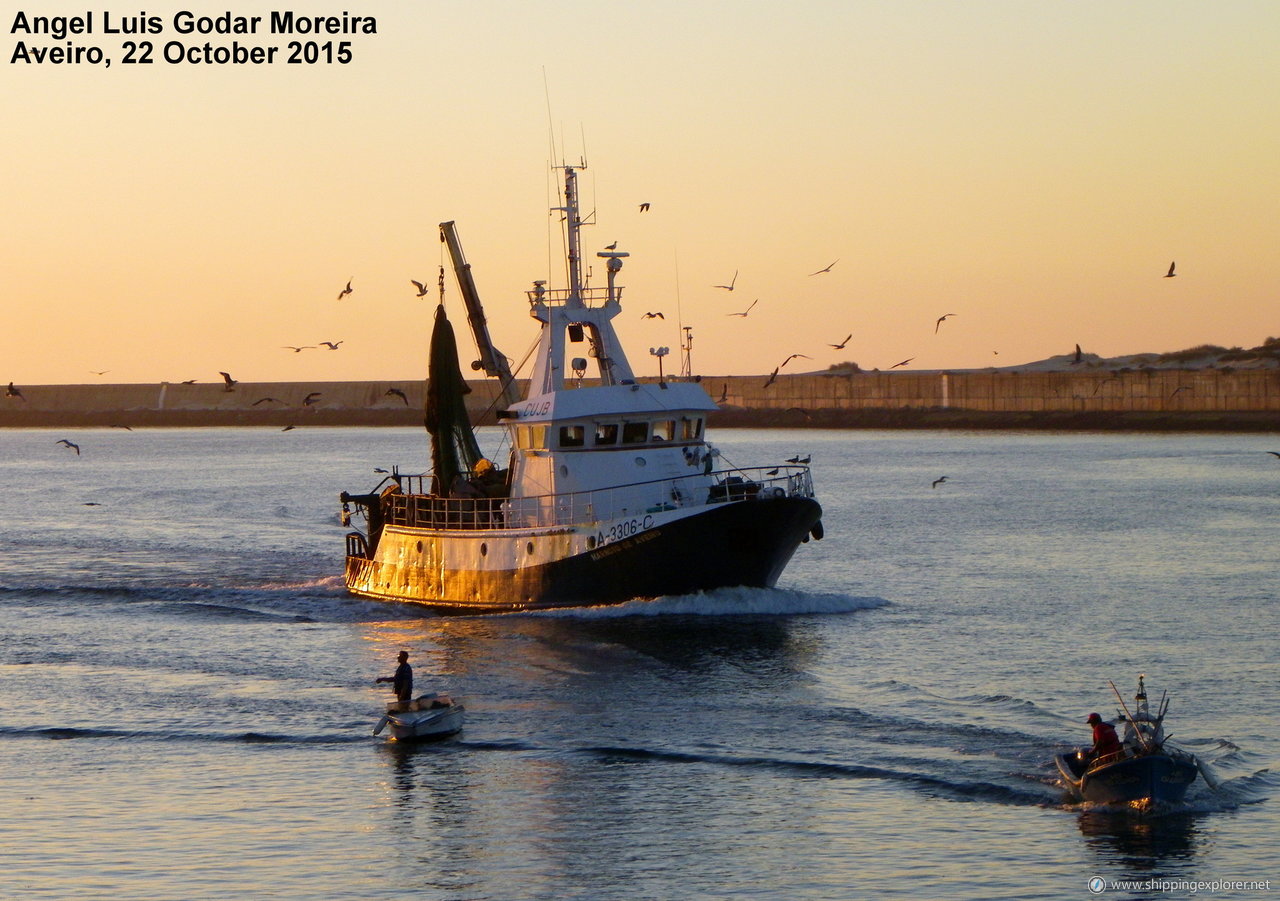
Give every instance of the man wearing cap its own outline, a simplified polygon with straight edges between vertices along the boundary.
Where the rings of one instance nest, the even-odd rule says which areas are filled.
[[[1102,720],[1101,715],[1095,712],[1089,715],[1086,721],[1093,728],[1093,747],[1089,755],[1091,762],[1097,762],[1121,754],[1123,749],[1115,731],[1112,725]]]
[[[389,677],[378,677],[375,683],[392,683],[397,699],[402,702],[407,702],[413,699],[413,672],[408,660],[408,652],[401,650],[398,656],[399,664],[393,676]]]

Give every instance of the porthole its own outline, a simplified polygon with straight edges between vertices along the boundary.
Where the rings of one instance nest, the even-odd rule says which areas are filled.
[[[588,550],[593,550],[596,546],[596,540],[595,536],[588,536],[586,543]]]
[[[644,457],[635,457],[635,464],[639,467],[644,467],[648,464]]]
[[[482,542],[480,546],[480,552],[482,556],[487,555],[487,543]]]
[[[534,552],[534,543],[531,541],[527,543],[526,548],[527,554],[532,555]]]
[[[422,541],[418,541],[416,545],[416,550],[420,555],[423,551],[424,547]]]
[[[569,471],[567,465],[562,464],[559,468],[559,472],[562,477],[568,477]]]

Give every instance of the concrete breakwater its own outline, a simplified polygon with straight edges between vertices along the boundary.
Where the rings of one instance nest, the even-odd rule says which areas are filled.
[[[725,426],[916,427],[1209,428],[1280,430],[1280,370],[1152,370],[1118,371],[1099,368],[1079,371],[1026,372],[1002,371],[824,373],[777,376],[706,376],[701,383],[722,408],[711,423]],[[397,425],[422,423],[425,382],[413,381],[238,383],[231,391],[221,384],[138,384],[17,386],[21,396],[0,398],[0,426],[293,425]],[[469,410],[477,423],[494,423],[497,400],[496,382],[470,381]],[[641,381],[657,391],[655,378]]]

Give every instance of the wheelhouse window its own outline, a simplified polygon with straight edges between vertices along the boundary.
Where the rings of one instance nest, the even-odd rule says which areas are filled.
[[[597,446],[604,446],[615,445],[618,440],[619,427],[617,423],[598,424],[595,425],[594,444]]]
[[[670,420],[661,420],[653,423],[652,436],[652,440],[656,442],[672,441],[675,434],[675,422]]]
[[[703,419],[699,418],[692,418],[686,417],[681,419],[681,434],[682,440],[690,441],[700,439],[702,432]]]
[[[645,421],[623,422],[622,435],[622,444],[643,444],[647,442],[649,431],[649,423]]]
[[[523,425],[517,427],[516,432],[517,446],[522,450],[537,450],[546,449],[546,425]]]
[[[585,426],[579,424],[561,426],[559,432],[559,446],[563,448],[576,447],[581,447],[585,445]]]

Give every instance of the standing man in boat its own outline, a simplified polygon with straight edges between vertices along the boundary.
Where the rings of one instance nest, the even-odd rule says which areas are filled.
[[[376,683],[392,683],[394,693],[399,701],[406,703],[412,700],[413,694],[413,673],[412,668],[408,662],[408,652],[401,650],[398,656],[399,664],[393,676],[376,678]]]
[[[1091,763],[1111,758],[1122,753],[1122,746],[1112,725],[1102,720],[1099,713],[1095,712],[1088,715],[1086,722],[1093,728],[1093,747],[1090,753],[1089,758]]]

